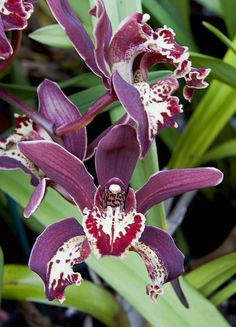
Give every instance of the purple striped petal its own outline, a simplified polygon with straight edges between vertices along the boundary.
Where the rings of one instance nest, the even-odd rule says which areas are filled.
[[[153,206],[167,199],[186,192],[214,186],[218,185],[223,179],[223,174],[217,169],[209,167],[204,168],[178,169],[163,171],[157,173],[150,177],[150,178],[146,184],[136,192],[137,206],[137,211],[140,212],[145,213]]]
[[[110,75],[107,70],[106,66],[106,62],[108,62],[108,49],[110,41],[112,34],[112,28],[111,23],[107,14],[105,8],[104,4],[102,0],[97,0],[97,4],[90,10],[90,14],[96,17],[97,19],[96,27],[95,28],[94,33],[96,40],[95,57],[98,67],[107,79],[108,80],[104,80],[105,84],[105,85],[109,90],[110,86]]]
[[[78,120],[81,116],[81,115],[77,107],[67,98],[58,85],[58,84],[48,80],[44,80],[40,85],[38,89],[39,105],[39,110],[40,114],[53,123],[58,126],[74,121]],[[87,143],[86,132],[86,128],[81,129],[67,134],[62,137],[67,150],[82,160],[84,159],[86,148]]]
[[[9,57],[13,52],[12,46],[11,45],[6,36],[4,29],[2,20],[0,15],[0,59],[5,59]]]
[[[126,82],[120,75],[117,71],[113,75],[113,85],[117,96],[119,100],[122,104],[127,112],[130,116],[138,125],[138,138],[141,148],[141,156],[144,157],[148,150],[151,144],[149,137],[149,126],[147,114],[145,110],[138,91],[135,87]]]
[[[94,55],[94,46],[88,34],[84,28],[82,24],[72,9],[70,5],[67,0],[46,0],[55,18],[65,31],[75,48],[78,53],[85,62],[90,69],[97,75],[103,78],[103,74],[97,66]]]
[[[37,239],[32,250],[29,262],[30,269],[38,274],[44,282],[46,295],[49,300],[58,299],[61,303],[65,300],[64,289],[69,285],[73,284],[80,285],[82,279],[80,273],[73,271],[73,266],[86,260],[90,253],[90,248],[82,227],[75,218],[68,218],[62,220],[47,227],[41,235]]]
[[[180,250],[176,246],[171,236],[166,232],[158,228],[154,227],[147,226],[144,231],[141,237],[135,246],[134,245],[134,250],[140,255],[144,262],[151,280],[152,284],[146,286],[146,291],[149,296],[154,303],[157,299],[158,295],[163,293],[162,286],[164,283],[172,280],[176,278],[184,272],[184,256]]]
[[[22,0],[3,0],[1,1],[0,10],[0,15],[1,15],[5,30],[19,30],[24,29],[27,25],[27,21],[30,17],[33,12],[33,8],[32,1]]]
[[[104,187],[108,181],[114,177],[118,178],[123,182],[125,189],[128,187],[129,182],[132,175],[138,159],[140,151],[136,136],[136,132],[134,128],[128,125],[118,125],[113,128],[99,143],[95,157],[96,165],[96,170],[99,184]]]
[[[48,179],[46,178],[42,178],[39,183],[36,187],[31,197],[29,202],[25,208],[23,213],[24,217],[28,218],[29,217],[37,210],[45,195],[47,190],[47,183]]]
[[[82,211],[86,207],[90,208],[93,207],[93,202],[96,189],[93,181],[93,177],[88,173],[84,165],[80,160],[56,143],[45,141],[34,141],[32,142],[23,142],[19,144],[20,151],[43,171],[45,175],[64,188],[71,196]]]

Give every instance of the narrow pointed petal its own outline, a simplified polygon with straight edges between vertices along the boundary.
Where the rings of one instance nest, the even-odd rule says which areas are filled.
[[[81,115],[77,107],[67,98],[58,85],[58,84],[48,80],[44,80],[40,85],[38,89],[39,105],[39,110],[40,114],[53,123],[58,126],[80,119]],[[65,134],[63,138],[64,143],[67,150],[82,160],[84,159],[86,148],[86,129],[82,127],[82,129],[72,132]]]
[[[136,192],[137,206],[137,211],[140,212],[145,213],[153,206],[167,199],[186,192],[200,189],[215,186],[221,182],[223,178],[223,174],[217,169],[209,167],[205,167],[207,168],[178,169],[163,171],[157,173],[150,177],[150,178],[146,184]]]
[[[99,69],[97,66],[94,55],[94,47],[93,43],[88,34],[84,28],[82,24],[76,15],[73,11],[68,1],[69,0],[46,0],[55,18],[65,31],[75,48],[78,53],[85,62],[90,69],[98,76],[103,77],[103,73]]]
[[[0,59],[5,59],[9,57],[12,54],[13,50],[11,45],[7,38],[4,30],[3,23],[0,16]]]
[[[141,147],[141,156],[144,157],[149,148],[151,144],[148,133],[149,133],[149,127],[147,114],[145,110],[138,91],[135,87],[126,82],[120,75],[117,71],[113,75],[113,85],[117,96],[119,100],[122,104],[129,115],[138,125],[138,129],[137,133],[139,142]]]
[[[61,302],[63,302],[65,298],[64,293],[64,289],[69,285],[73,284],[80,285],[82,279],[80,273],[73,271],[73,266],[86,260],[90,253],[90,248],[81,226],[75,218],[67,218],[48,226],[44,231],[37,239],[32,250],[29,262],[30,269],[38,274],[44,282],[46,295],[49,300],[57,299]]]
[[[139,145],[136,136],[136,132],[134,128],[128,125],[118,125],[113,128],[99,143],[95,157],[97,175],[99,184],[103,187],[110,179],[114,177],[118,178],[124,183],[125,189],[127,188],[137,162],[139,155]]]
[[[162,285],[166,282],[170,281],[176,278],[184,272],[184,256],[181,252],[176,246],[171,236],[166,232],[158,228],[154,227],[147,226],[144,231],[141,237],[137,243],[134,247],[134,249],[140,256],[143,260],[146,267],[151,280],[152,284],[146,286],[146,291],[149,296],[154,303],[156,301],[159,294],[163,294]]]
[[[187,308],[189,308],[189,304],[187,299],[181,287],[181,285],[179,279],[180,278],[177,278],[173,280],[172,279],[171,284],[172,286],[181,303]]]
[[[118,202],[120,199],[112,199],[111,203],[104,208],[100,206],[96,206],[91,210],[87,209],[83,210],[84,218],[83,226],[87,237],[91,246],[92,251],[98,258],[107,255],[112,255],[118,257],[123,257],[130,247],[130,246],[135,245],[137,241],[140,237],[145,227],[145,216],[139,213],[137,213],[133,204],[135,204],[135,196],[133,191],[130,188],[128,198],[129,205],[125,211],[119,206],[112,206],[112,203]],[[100,196],[98,193],[96,197]]]
[[[97,18],[97,22],[95,27],[94,34],[96,41],[95,56],[96,62],[99,68],[103,73],[107,80],[105,82],[105,86],[110,89],[110,75],[107,69],[106,64],[108,61],[108,50],[110,41],[112,34],[112,30],[111,23],[108,16],[106,12],[105,6],[102,0],[97,0],[97,4],[90,10],[90,14],[96,17]]]
[[[22,0],[2,0],[0,6],[0,14],[2,18],[5,30],[19,30],[24,29],[27,25],[27,21],[30,17],[33,12],[33,6],[32,1]]]
[[[93,178],[87,171],[84,165],[80,160],[56,143],[45,141],[35,141],[33,142],[23,142],[19,144],[20,151],[43,171],[45,175],[56,183],[62,186],[71,196],[82,211],[86,207],[93,207],[93,201],[96,190],[93,180]]]
[[[29,202],[25,208],[23,213],[24,217],[28,218],[29,217],[34,214],[35,211],[37,210],[45,195],[47,190],[47,183],[48,179],[46,178],[42,178],[39,183],[36,187],[31,197]]]

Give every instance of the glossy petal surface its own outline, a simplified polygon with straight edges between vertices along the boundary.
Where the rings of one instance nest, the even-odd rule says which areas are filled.
[[[140,151],[136,136],[136,132],[134,128],[128,125],[118,125],[113,128],[109,133],[105,135],[99,143],[97,151],[95,156],[96,164],[96,168],[98,180],[99,184],[103,187],[110,179],[114,177],[118,178],[122,181],[126,189],[128,185],[138,159]]]
[[[80,160],[56,143],[44,141],[36,141],[32,142],[22,142],[19,146],[21,152],[22,152],[43,171],[45,175],[64,188],[71,196],[82,211],[86,207],[90,208],[93,207],[93,201],[96,190],[93,180],[93,178],[87,171],[84,165]]]
[[[42,178],[39,183],[36,187],[31,197],[29,202],[25,208],[24,211],[24,217],[28,218],[29,217],[37,210],[44,197],[47,190],[47,180],[46,178]]]
[[[57,126],[77,120],[81,117],[81,115],[78,109],[65,95],[57,84],[53,82],[48,80],[44,80],[40,85],[38,90],[39,102],[39,112],[46,118]],[[85,155],[86,147],[86,128],[81,129],[73,132],[68,133],[63,136],[65,147],[68,151],[75,155],[80,159],[83,160]]]
[[[61,303],[65,299],[64,294],[64,290],[66,286],[73,284],[79,285],[81,281],[81,276],[78,272],[74,272],[73,267],[76,264],[83,262],[90,255],[90,249],[82,228],[75,218],[67,218],[48,226],[42,234],[38,237],[32,250],[29,262],[30,269],[38,274],[44,282],[46,295],[49,300],[58,299]]]
[[[141,237],[137,243],[134,247],[135,251],[140,255],[143,260],[146,267],[152,283],[146,287],[147,295],[155,302],[157,299],[158,295],[163,293],[162,286],[164,283],[172,280],[184,273],[184,257],[180,250],[176,246],[171,236],[167,233],[160,229],[155,227],[151,227],[147,226],[144,231]]]
[[[140,212],[145,213],[153,206],[167,199],[186,192],[199,189],[215,186],[221,182],[223,178],[223,174],[218,170],[214,168],[206,167],[208,168],[199,168],[179,169],[175,169],[164,171],[159,172],[150,177],[147,183],[140,189],[136,192],[137,206],[137,211]]]
[[[85,62],[90,69],[98,76],[103,77],[103,75],[97,66],[94,55],[94,45],[79,19],[73,11],[68,1],[66,0],[46,0],[55,18],[65,31],[75,48],[78,53]]]

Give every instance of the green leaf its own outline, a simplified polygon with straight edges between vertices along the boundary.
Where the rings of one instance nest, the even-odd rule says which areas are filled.
[[[206,163],[210,161],[216,161],[214,160],[224,159],[228,157],[236,156],[236,139],[232,139],[232,140],[227,141],[211,149],[206,153],[203,155],[199,163],[201,165]]]
[[[189,121],[174,150],[170,161],[168,165],[170,167],[168,168],[179,167],[177,168],[194,166],[200,162],[202,157],[224,127],[231,118],[235,112],[236,104],[236,94],[233,88],[218,81],[213,81],[201,101],[196,108]],[[230,63],[235,70],[236,64],[236,55],[230,50],[226,54],[224,61],[226,64]],[[231,74],[228,70],[229,78]],[[231,77],[235,80],[235,76]]]
[[[94,317],[108,326],[116,327],[121,326],[130,326],[120,305],[111,293],[91,282],[84,280],[83,281],[80,287],[72,286],[66,290],[66,294],[67,298],[62,305],[56,301],[51,302],[46,299],[43,290],[42,283],[38,276],[29,270],[28,266],[18,265],[6,265],[4,268],[3,295],[3,299],[12,300],[25,300],[34,302],[73,308],[86,313]]]
[[[236,6],[236,1],[234,0],[220,0],[220,4],[222,9],[222,15],[226,25],[229,36],[232,40],[235,36],[236,32],[236,22],[235,18]]]
[[[73,46],[66,34],[64,30],[57,24],[54,24],[46,26],[40,28],[29,34],[27,35],[31,38],[36,41],[46,45],[61,48],[73,48]]]
[[[225,63],[220,59],[213,57],[205,55],[199,53],[195,53],[191,52],[190,59],[195,67],[210,68],[212,69],[210,76],[226,84],[235,88],[236,88],[236,68],[229,64]]]
[[[200,295],[193,289],[184,282],[184,291],[185,291],[191,306],[190,310],[186,310],[180,303],[169,284],[165,286],[165,295],[160,298],[157,304],[152,304],[145,293],[145,286],[149,281],[143,262],[137,255],[131,253],[123,260],[119,260],[107,257],[98,261],[94,257],[90,257],[87,262],[100,276],[123,296],[151,323],[155,326],[175,327],[209,327],[210,324],[221,327],[228,326],[222,317],[209,302]],[[45,226],[65,216],[78,216],[78,212],[75,207],[64,200],[60,195],[50,189],[39,209],[31,219],[36,219]],[[19,171],[0,171],[0,186],[4,191],[8,193],[19,203],[24,206],[32,191],[32,187],[29,184],[29,178]],[[68,295],[68,301],[72,301],[74,307],[78,298],[70,300]],[[207,322],[205,318],[205,312],[209,312]]]
[[[221,32],[221,31],[211,24],[207,22],[202,22],[203,25],[210,31],[223,43],[230,49],[236,53],[236,47],[230,39]]]
[[[144,10],[149,12],[152,18],[154,18],[162,24],[172,28],[176,34],[176,38],[179,42],[185,46],[187,46],[192,50],[196,50],[197,48],[196,44],[195,43],[190,30],[186,30],[186,28],[182,22],[178,17],[178,14],[176,14],[176,11],[174,15],[170,14],[171,13],[166,10],[165,6],[161,5],[161,3],[155,0],[142,0],[142,5],[143,3]],[[168,5],[171,5],[171,2],[169,0]],[[181,7],[179,6],[178,6],[179,9]],[[175,7],[175,11],[176,9],[177,7]]]
[[[224,15],[223,14],[221,4],[221,0],[194,0],[197,2],[202,5],[202,6],[207,8],[209,9],[213,12],[220,16]]]
[[[204,295],[207,296],[217,289],[221,285],[236,273],[236,252],[227,255],[219,258],[203,265],[193,271],[189,273],[185,277],[190,284]]]
[[[221,290],[219,291],[213,296],[210,299],[213,304],[217,306],[221,304],[223,302],[227,300],[236,293],[236,282],[235,280],[231,282]]]
[[[0,308],[1,306],[2,296],[2,292],[3,286],[2,288],[3,283],[3,279],[4,265],[3,252],[1,246],[0,248]]]

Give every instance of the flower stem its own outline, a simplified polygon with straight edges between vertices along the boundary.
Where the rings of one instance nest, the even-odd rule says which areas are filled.
[[[10,65],[18,52],[19,48],[20,49],[22,38],[22,31],[20,30],[15,30],[13,31],[12,32],[12,39],[11,43],[13,51],[12,55],[6,59],[0,62],[0,73],[3,73]]]
[[[99,113],[107,106],[116,100],[116,97],[112,94],[108,92],[102,96],[93,104],[88,108],[88,110],[79,120],[64,124],[55,129],[55,133],[57,136],[61,136],[69,132],[71,132],[79,129],[83,127],[88,125],[95,117]]]
[[[20,109],[26,116],[30,118],[37,124],[38,124],[44,128],[48,133],[53,134],[54,134],[54,125],[49,121],[42,116],[29,105],[17,97],[7,90],[0,88],[0,98],[2,99],[9,104]]]

